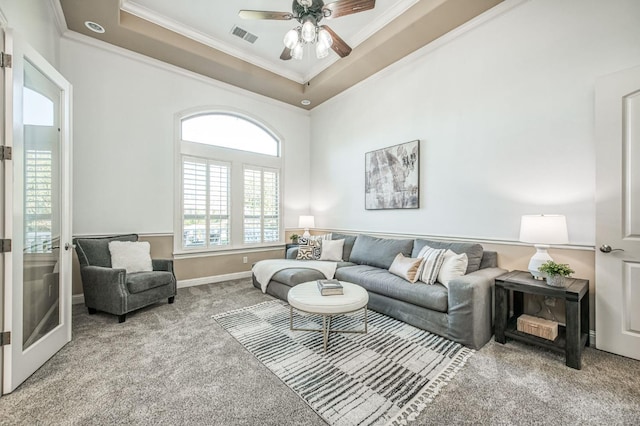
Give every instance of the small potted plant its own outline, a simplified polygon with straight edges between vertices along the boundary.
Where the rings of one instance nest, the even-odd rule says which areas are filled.
[[[290,237],[290,239],[293,244],[297,244],[298,242],[299,235],[294,233]]]
[[[538,270],[546,275],[546,281],[548,285],[556,287],[565,287],[565,278],[569,276],[576,271],[570,268],[568,264],[561,264],[551,261],[547,261],[538,268]]]

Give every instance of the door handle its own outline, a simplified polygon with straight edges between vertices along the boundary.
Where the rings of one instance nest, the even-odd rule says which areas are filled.
[[[604,253],[609,253],[615,251],[625,251],[622,249],[614,249],[610,246],[606,244],[604,244],[600,247],[600,251]]]
[[[65,249],[66,250],[70,250],[68,249],[74,248],[75,250],[76,246],[75,244],[66,243],[64,247]]]

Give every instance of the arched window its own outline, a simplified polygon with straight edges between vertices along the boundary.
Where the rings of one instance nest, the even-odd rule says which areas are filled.
[[[265,126],[252,119],[228,112],[190,114],[179,120],[180,172],[180,192],[180,223],[176,225],[175,248],[177,252],[203,251],[282,243],[283,234],[281,211],[281,141]]]
[[[209,145],[246,151],[273,156],[279,156],[279,142],[275,137],[259,125],[242,117],[225,113],[213,113],[193,116],[182,120],[181,125],[182,140],[201,143]]]

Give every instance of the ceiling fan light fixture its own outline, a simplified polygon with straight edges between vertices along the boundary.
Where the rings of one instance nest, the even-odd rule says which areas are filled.
[[[316,27],[314,23],[310,20],[306,20],[302,26],[301,36],[304,41],[308,43],[310,43],[314,41],[316,37]]]
[[[297,43],[291,51],[291,56],[293,59],[300,60],[303,58],[304,51],[302,43]]]
[[[298,28],[294,28],[289,31],[285,34],[284,40],[283,41],[286,48],[292,49],[298,44],[299,40],[299,33]]]
[[[312,5],[313,1],[311,0],[297,0],[300,5],[304,7],[310,7]]]

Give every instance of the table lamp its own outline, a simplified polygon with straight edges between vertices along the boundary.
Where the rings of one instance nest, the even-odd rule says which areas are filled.
[[[314,228],[315,226],[314,220],[314,216],[308,215],[301,215],[299,218],[299,228],[303,228],[304,232],[302,236],[305,238],[309,238],[311,236],[309,232],[309,228]]]
[[[553,260],[547,251],[549,245],[556,244],[564,244],[568,243],[568,233],[565,215],[541,215],[523,215],[521,219],[521,223],[519,240],[522,242],[533,243],[536,249],[536,253],[531,258],[528,267],[529,271],[535,279],[542,280],[545,276],[538,269],[542,264],[548,261]]]

